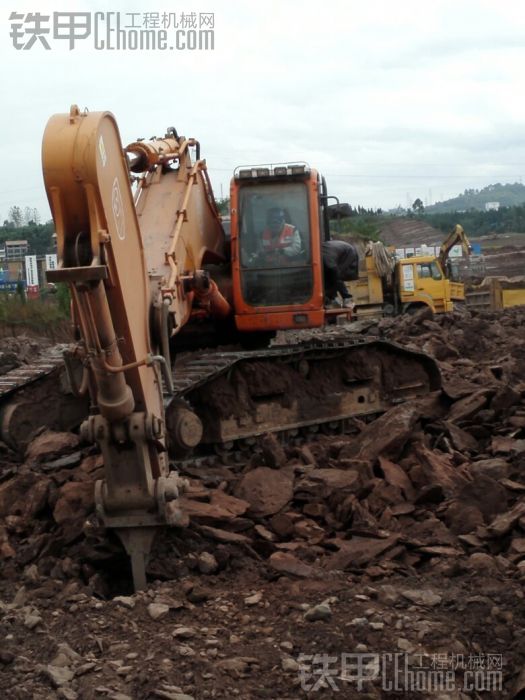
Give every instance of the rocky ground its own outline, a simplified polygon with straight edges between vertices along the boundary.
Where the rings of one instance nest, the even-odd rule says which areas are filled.
[[[150,586],[146,592],[131,594],[127,564],[116,541],[100,528],[93,513],[92,482],[102,474],[101,456],[71,433],[42,432],[34,437],[22,459],[0,445],[0,694],[7,698],[205,699],[386,698],[525,698],[524,596],[525,568],[525,310],[517,308],[498,314],[453,314],[433,319],[425,313],[408,318],[352,324],[349,332],[385,337],[433,354],[443,373],[443,392],[399,407],[369,423],[356,420],[354,435],[321,435],[306,443],[284,448],[268,435],[248,463],[183,466],[190,485],[182,503],[190,519],[187,527],[162,532],[157,538],[149,568]]]

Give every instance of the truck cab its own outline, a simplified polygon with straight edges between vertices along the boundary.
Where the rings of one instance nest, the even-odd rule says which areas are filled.
[[[430,307],[434,313],[441,313],[452,311],[454,307],[454,300],[464,299],[464,290],[462,284],[452,282],[446,277],[438,260],[432,256],[419,256],[398,260],[395,270],[397,289],[402,312],[423,304]]]

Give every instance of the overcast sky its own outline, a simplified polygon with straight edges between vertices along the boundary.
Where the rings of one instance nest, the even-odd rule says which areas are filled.
[[[120,1],[51,3],[46,0],[27,4],[12,2],[0,14],[1,105],[0,116],[0,221],[6,218],[10,205],[37,207],[44,219],[50,217],[41,174],[41,139],[47,120],[54,112],[67,112],[71,103],[94,110],[111,110],[116,116],[124,145],[137,138],[163,134],[166,127],[173,124],[182,135],[198,137],[208,164],[216,195],[227,194],[231,174],[236,165],[305,160],[325,173],[330,192],[353,204],[387,208],[412,203],[417,196],[429,203],[498,181],[511,183],[525,177],[525,6],[518,1],[362,0],[288,0],[256,2],[233,0],[165,0],[149,3]],[[78,42],[71,52],[66,41],[47,36],[51,50],[45,50],[39,40],[27,50],[15,50],[11,36],[10,12],[22,13],[89,12],[119,13],[123,25],[144,20],[144,12],[173,13],[214,13],[215,50],[138,51],[95,50],[92,36]],[[170,41],[175,36],[173,27],[167,28]],[[23,45],[31,38],[25,33],[20,40]]]

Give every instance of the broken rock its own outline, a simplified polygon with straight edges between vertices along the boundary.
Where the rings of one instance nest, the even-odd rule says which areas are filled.
[[[240,506],[233,504],[231,500],[226,503],[223,496],[215,497],[214,502],[209,503],[191,499],[184,496],[179,498],[177,502],[182,511],[190,516],[191,519],[201,523],[229,522],[236,518]],[[233,498],[232,501],[238,501],[238,499]]]
[[[366,460],[375,460],[380,454],[395,460],[400,454],[410,436],[420,414],[418,408],[409,403],[391,409],[383,415],[366,426],[353,442],[351,446],[352,453],[345,456]]]
[[[257,604],[262,600],[263,596],[262,592],[258,592],[245,598],[244,599],[244,603],[249,606],[253,606]]]
[[[414,452],[423,471],[425,477],[429,485],[438,485],[442,487],[445,494],[451,495],[459,488],[467,482],[467,477],[463,470],[454,466],[451,457],[435,450],[431,450],[421,443],[415,445]]]
[[[383,472],[385,480],[390,484],[399,488],[403,491],[407,500],[413,500],[416,494],[413,485],[405,471],[398,465],[383,457],[379,457],[379,461],[380,467]]]
[[[170,609],[168,605],[160,603],[152,603],[147,606],[147,610],[150,617],[154,620],[158,620],[168,615]]]
[[[307,578],[315,576],[319,572],[314,567],[304,563],[291,554],[284,552],[275,552],[270,557],[268,561],[271,568],[280,573],[287,574],[301,578]]]
[[[443,518],[453,534],[458,535],[464,535],[473,532],[480,526],[484,525],[484,520],[481,511],[473,504],[465,504],[463,501],[454,499],[449,504],[444,514]]]
[[[217,541],[225,543],[236,543],[240,544],[253,542],[250,538],[242,534],[209,526],[203,525],[199,527],[201,533]]]
[[[509,532],[515,526],[519,519],[525,515],[525,501],[521,501],[514,506],[510,511],[500,514],[492,521],[488,527],[488,530],[491,536],[501,537]]]
[[[434,607],[440,604],[442,600],[441,596],[432,592],[433,591],[421,589],[422,590],[409,590],[401,591],[401,595],[413,603],[419,605]]]
[[[297,673],[301,668],[300,664],[296,660],[291,657],[284,657],[281,661],[281,666],[284,672],[293,672]]]
[[[473,475],[477,477],[482,475],[491,477],[493,479],[498,480],[508,478],[510,471],[510,465],[506,460],[498,458],[490,459],[479,460],[471,464],[470,470]]]
[[[43,622],[42,617],[36,612],[28,612],[25,616],[23,622],[24,626],[31,631]]]
[[[396,545],[399,540],[400,536],[396,534],[383,539],[376,539],[359,537],[355,537],[348,541],[344,541],[341,545],[340,551],[327,558],[324,566],[330,570],[344,570],[350,566],[360,567],[365,565],[372,561]]]
[[[449,413],[448,420],[455,423],[472,418],[474,415],[487,406],[489,397],[493,392],[492,390],[484,389],[465,397],[454,403]]]
[[[515,455],[523,453],[525,450],[525,440],[521,439],[520,440],[505,436],[493,436],[491,444],[491,450],[494,455]]]
[[[489,477],[485,475],[480,475],[473,481],[466,484],[461,488],[458,494],[458,499],[466,504],[474,506],[481,511],[486,522],[490,521],[493,517],[507,509],[507,493],[505,488]]]
[[[53,512],[53,517],[58,524],[83,518],[94,509],[94,484],[89,481],[78,482],[72,481],[64,484],[59,490],[59,497],[55,505]]]
[[[56,667],[66,667],[79,662],[83,658],[66,643],[59,643],[58,645],[57,654],[51,662],[51,666]]]
[[[357,490],[361,485],[358,472],[354,470],[346,470],[334,468],[335,469],[315,469],[308,474],[307,479],[315,482],[319,482],[326,488],[327,492],[334,490]],[[301,490],[301,482],[297,487]]]
[[[481,571],[495,573],[498,571],[498,567],[495,558],[486,553],[482,552],[476,552],[469,556],[468,563],[469,567],[477,571]]]
[[[328,602],[324,602],[310,608],[304,615],[304,620],[311,622],[321,620],[327,620],[331,618],[332,612],[330,606]]]
[[[198,565],[199,571],[203,574],[210,574],[216,572],[219,566],[217,560],[211,553],[207,552],[202,552],[198,558]]]
[[[307,519],[301,519],[294,524],[294,532],[299,537],[308,540],[314,539],[318,541],[322,540],[324,537],[324,529],[319,526],[318,524],[311,520]]]
[[[211,492],[210,503],[214,506],[222,507],[231,513],[236,516],[241,516],[245,514],[249,507],[250,503],[230,495],[219,489],[218,489]]]
[[[74,672],[67,667],[56,667],[49,664],[46,668],[46,673],[52,684],[56,688],[66,685],[74,678]]]
[[[78,436],[72,433],[60,432],[55,432],[50,430],[46,430],[36,437],[28,446],[26,452],[26,460],[43,461],[48,460],[55,456],[57,457],[67,451],[77,448],[79,444],[79,440]]]
[[[240,677],[249,671],[250,665],[258,663],[257,659],[249,657],[234,657],[227,659],[222,659],[216,663],[216,667],[220,670],[229,674],[236,678]]]
[[[133,609],[135,606],[135,599],[131,596],[117,596],[113,598],[113,602],[118,604],[129,609]]]
[[[31,518],[38,514],[46,505],[49,487],[50,483],[50,479],[31,472],[19,475],[0,485],[0,517],[5,517],[9,515],[18,515],[24,518]]]
[[[520,402],[521,397],[520,393],[507,384],[497,390],[491,401],[490,407],[498,413],[508,411],[508,409]]]
[[[13,557],[17,554],[10,544],[6,528],[0,524],[0,559],[8,559]]]
[[[283,537],[288,537],[292,535],[294,530],[294,519],[288,514],[284,513],[275,515],[270,519],[270,525],[272,529],[278,536]]]
[[[282,446],[274,434],[269,433],[263,436],[260,441],[261,448],[265,463],[269,467],[276,469],[285,465],[287,460],[286,455]]]
[[[250,504],[250,512],[257,516],[266,516],[275,514],[283,508],[293,497],[293,479],[292,475],[283,471],[278,471],[265,467],[259,467],[244,475],[235,490],[236,496],[245,500]]]
[[[445,421],[444,425],[449,435],[455,449],[462,453],[467,452],[475,453],[478,449],[478,443],[476,439],[466,431],[461,429],[451,422]]]

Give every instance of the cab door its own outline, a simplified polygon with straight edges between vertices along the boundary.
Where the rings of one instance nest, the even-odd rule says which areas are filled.
[[[406,310],[409,306],[423,304],[427,305],[434,311],[447,311],[444,301],[447,295],[446,286],[447,282],[435,260],[423,260],[414,258],[400,261],[399,285],[401,306]]]
[[[450,310],[450,285],[436,260],[421,260],[414,263],[416,281],[415,286],[415,296],[417,301],[425,303],[432,307],[435,312],[444,312]]]

